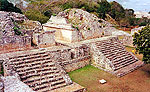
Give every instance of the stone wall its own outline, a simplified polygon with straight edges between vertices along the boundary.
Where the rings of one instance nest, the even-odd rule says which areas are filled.
[[[134,47],[133,44],[133,37],[131,36],[124,35],[120,35],[118,36],[119,40],[124,44],[122,45]]]
[[[44,25],[43,26],[44,30],[55,30],[56,32],[55,31],[55,36],[56,40],[60,40],[68,42],[72,42],[70,43],[74,42],[77,42],[82,40],[82,37],[79,31],[77,31],[74,27],[73,29],[71,24],[58,24],[48,23]]]
[[[62,41],[56,42],[58,43],[68,47],[72,49],[70,49],[71,53],[71,60],[67,60],[63,62],[65,63],[61,63],[61,64],[67,72],[69,72],[83,67],[89,64],[90,64],[91,60],[91,52],[90,54],[91,50],[92,44],[100,41],[105,40],[111,39],[114,37],[109,36],[111,37],[106,37],[93,39],[87,40],[82,41],[73,43],[67,43]]]
[[[29,49],[31,48],[31,37],[27,36],[21,36],[23,37],[15,36],[9,36],[5,37],[1,37],[0,42],[0,53],[5,53],[15,51],[17,51]]]
[[[121,43],[117,37],[113,37],[115,38],[112,38],[105,40],[94,43],[92,43],[91,48],[92,64],[93,65],[96,67],[97,67],[103,70],[111,73],[116,75],[117,76],[121,77],[122,76],[123,76],[128,73],[134,70],[143,65],[143,62],[137,59],[134,55],[129,52],[125,50],[125,45],[124,47],[122,43]]]
[[[106,56],[101,53],[103,52],[99,52],[97,48],[96,47],[95,43],[94,42],[91,46],[91,53],[92,59],[91,57],[92,61],[91,63],[93,63],[91,64],[102,69],[102,70],[109,71],[107,72],[113,71],[112,66],[113,68],[113,65],[111,61],[107,58],[106,57]]]
[[[102,35],[102,24],[97,21],[101,20],[96,16],[97,15],[91,14],[88,12],[81,9],[68,9],[64,11],[59,13],[57,16],[63,17],[68,19],[67,20],[69,21],[69,23],[73,24],[75,28],[77,28],[80,33],[82,34],[82,38],[85,40],[94,38],[101,37]]]
[[[34,33],[33,36],[33,42],[36,46],[37,44],[37,47],[43,48],[51,46],[55,46],[55,33],[54,35],[55,31],[44,31],[46,32],[38,33]]]
[[[18,69],[20,66],[23,67],[24,63],[21,64],[22,61],[23,62],[28,62],[33,60],[32,64],[35,63],[33,67],[38,66],[40,66],[36,64],[38,63],[40,59],[42,64],[42,62],[45,63],[46,62],[42,59],[45,59],[49,61],[50,66],[48,67],[54,68],[54,66],[51,66],[52,63],[56,63],[55,64],[59,70],[62,74],[62,75],[66,82],[64,82],[70,84],[70,78],[65,75],[66,74],[64,70],[62,69],[65,69],[67,71],[71,71],[85,66],[85,64],[82,64],[81,60],[82,61],[88,59],[82,56],[87,54],[83,52],[82,53],[80,56],[80,49],[78,49],[74,52],[73,53],[70,47],[58,46],[53,46],[55,47],[51,47],[44,49],[46,50],[39,50],[41,49],[26,51],[15,52],[13,53],[1,54],[0,58],[4,60],[3,67],[4,65],[4,70],[5,74],[4,75],[5,77],[10,76],[14,82],[14,76],[17,83],[15,86],[18,86],[19,81],[17,80],[23,77],[25,76],[23,75],[17,75],[19,74],[23,72],[23,71],[18,72],[16,69],[16,65],[13,64],[16,63],[20,63],[18,66]],[[67,68],[69,67],[68,65],[72,66],[73,69]],[[22,69],[26,69],[27,67],[25,68],[20,68],[22,71]],[[37,59],[38,60],[37,62],[33,61]],[[77,65],[74,64],[77,63],[81,63]],[[81,47],[81,49],[86,49],[82,47]],[[30,65],[32,65],[28,63],[28,67]],[[19,84],[22,86],[25,84]],[[7,86],[8,89],[9,85],[9,83]],[[22,59],[26,59],[23,61],[22,60]],[[33,57],[34,59],[34,60],[32,59]],[[33,70],[32,70],[33,72],[35,71]],[[74,53],[73,55],[71,54]],[[12,66],[14,65],[15,67]],[[21,90],[23,89],[18,89]],[[29,92],[31,92],[30,90]],[[78,56],[80,57],[77,57]],[[89,57],[88,58],[89,60]]]
[[[1,77],[3,76],[1,74],[0,77],[0,92],[4,92],[4,83]]]

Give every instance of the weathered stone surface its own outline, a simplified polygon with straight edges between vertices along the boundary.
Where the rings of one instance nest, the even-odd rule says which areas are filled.
[[[32,48],[31,47],[31,37],[27,36],[21,36],[23,37],[17,36],[3,36],[2,38],[1,36],[0,43],[0,54],[3,53],[11,52],[13,51],[24,50]]]
[[[52,91],[49,92],[87,92],[85,88],[74,82],[72,82],[74,83],[70,85],[62,88],[56,89]]]
[[[118,36],[119,40],[124,44],[122,45],[134,47],[133,44],[133,37],[131,36],[124,35],[120,35]]]
[[[44,30],[56,30],[55,35],[56,40],[61,40],[69,42],[76,42],[82,40],[82,39],[81,35],[79,31],[76,30],[78,29],[73,28],[71,24],[63,24],[64,22],[67,23],[66,19],[59,17],[55,17],[59,19],[56,20],[58,20],[63,23],[59,23],[58,21],[58,24],[52,23],[53,19],[52,21],[53,17],[52,18],[52,19],[49,20],[49,22],[43,25]]]
[[[2,79],[1,80],[2,75],[0,75],[0,92],[4,92],[4,83]]]
[[[4,92],[36,92],[34,91],[30,88],[28,87],[30,86],[28,86],[22,82],[17,78],[14,76],[9,76],[5,77],[2,77],[2,79],[4,82]]]
[[[69,9],[67,10],[63,11],[65,12],[61,12],[57,15],[59,16],[67,18],[68,21],[73,24],[73,26],[77,28],[81,33],[83,37],[83,39],[89,39],[99,37],[101,37],[102,33],[101,24],[97,21],[99,21],[98,17],[93,14],[91,14],[81,9]]]
[[[47,48],[44,50],[39,50],[23,51],[12,53],[3,54],[1,55],[1,59],[3,58],[5,62],[9,62],[8,63],[4,63],[4,66],[5,76],[15,76],[19,78],[30,87],[34,90],[37,91],[52,90],[66,86],[72,84],[72,82],[71,80],[64,70],[65,69],[69,71],[75,70],[83,67],[86,65],[88,65],[90,60],[90,56],[86,56],[89,55],[86,51],[88,51],[86,45],[82,45],[81,46],[77,46],[73,47],[78,50],[75,51],[75,55],[79,56],[77,57],[72,57],[71,55],[72,51],[70,47],[67,47],[57,46],[57,48],[51,47]],[[40,83],[43,83],[44,80],[42,78],[39,82],[37,79],[41,78],[40,76],[43,76],[43,78],[45,77],[49,82],[51,84],[51,88],[47,87],[43,89],[38,86],[39,85],[41,85]],[[32,79],[36,80],[39,84],[35,84],[34,86],[34,81],[30,83],[28,83],[28,81],[32,81]],[[77,88],[76,90],[83,92],[82,91],[83,89]],[[47,76],[51,76],[56,76],[52,78],[51,77],[47,78]],[[30,62],[25,65],[23,64],[26,64],[22,62]],[[37,70],[42,69],[41,73]],[[26,79],[27,76],[30,77],[28,76],[32,77],[28,79],[28,78]],[[49,80],[53,80],[56,79],[56,81],[52,81],[52,82]],[[49,72],[54,74],[47,75],[49,74]],[[6,56],[9,59],[5,59]],[[31,68],[36,68],[34,69],[29,69]],[[27,72],[32,72],[31,74]],[[42,84],[44,86],[47,84]],[[17,75],[18,73],[19,75],[19,76]],[[38,76],[36,75],[39,74]],[[32,63],[32,67],[31,65]],[[48,67],[47,65],[48,63]],[[60,78],[61,76],[61,80]],[[65,84],[64,82],[65,80]],[[74,88],[73,90],[75,90]],[[18,63],[20,64],[17,64]],[[50,70],[47,70],[48,69]]]
[[[91,52],[93,61],[92,64],[97,67],[103,70],[107,71],[120,77],[121,76],[122,76],[130,72],[143,65],[143,63],[137,59],[134,55],[126,51],[125,48],[122,43],[120,43],[119,39],[116,37],[112,38],[109,38],[111,39],[101,41],[94,43],[93,44],[91,47]]]
[[[55,46],[55,31],[47,31],[39,33],[34,33],[33,36],[33,43],[39,47],[42,48],[51,46]]]
[[[15,25],[14,22],[22,22],[26,20],[28,20],[24,15],[17,13],[12,12],[8,12],[0,11],[0,28],[3,33],[3,36],[11,36],[16,34],[14,32],[13,29]]]
[[[38,38],[39,45],[40,43],[41,47],[44,47],[46,42],[47,46],[54,45],[55,45],[55,39],[53,34],[51,35],[47,33],[49,32],[43,32],[43,28],[40,22],[36,21],[32,21],[28,19],[23,15],[18,13],[10,12],[8,12],[0,11],[0,54],[3,53],[5,53],[23,50],[31,49],[31,45],[34,33],[41,33],[41,37],[42,38]],[[41,40],[40,42],[39,39]]]
[[[44,26],[44,30],[56,30],[56,38],[57,40],[61,40],[69,42],[77,42],[82,40],[94,38],[101,37],[102,35],[102,29],[103,25],[102,24],[98,22],[100,19],[93,14],[91,14],[87,12],[80,9],[70,9],[66,10],[64,12],[60,12],[56,17],[52,16],[49,21],[45,24],[42,26]],[[104,20],[100,20],[102,21],[104,21]]]

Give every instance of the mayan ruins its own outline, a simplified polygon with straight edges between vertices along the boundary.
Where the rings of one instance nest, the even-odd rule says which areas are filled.
[[[42,24],[39,22],[30,20],[22,14],[12,12],[8,12],[0,11],[0,69],[3,68],[4,74],[0,76],[0,92],[87,92],[85,87],[82,86],[75,82],[69,77],[68,72],[70,72],[84,67],[88,65],[91,65],[99,69],[118,77],[122,77],[140,67],[144,65],[144,63],[136,57],[133,53],[129,52],[125,49],[125,46],[133,46],[133,39],[132,35],[139,30],[140,30],[144,27],[132,29],[131,34],[115,28],[113,24],[109,23],[109,22],[99,18],[95,15],[81,9],[72,8],[74,9],[68,9],[59,13],[59,14],[55,16],[51,16],[47,23]]]

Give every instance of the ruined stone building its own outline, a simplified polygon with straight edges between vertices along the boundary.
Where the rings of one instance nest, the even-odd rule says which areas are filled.
[[[14,39],[16,40],[11,42],[12,38],[9,38],[7,42],[2,38],[3,42],[0,46],[2,46],[2,52],[0,55],[0,61],[4,69],[4,76],[1,76],[0,85],[0,90],[4,90],[4,92],[86,92],[85,88],[71,80],[67,73],[83,67],[90,64],[103,70],[113,74],[120,77],[134,70],[143,65],[143,62],[137,59],[133,54],[126,51],[123,40],[126,39],[119,39],[118,35],[112,35],[114,33],[112,25],[105,21],[97,18],[96,16],[80,9],[70,9],[60,13],[56,16],[52,16],[48,22],[42,26],[39,22],[31,21],[27,19],[20,23],[21,22],[9,22],[13,24],[11,25],[17,26],[18,30],[22,30],[20,35],[16,35],[24,40]],[[6,32],[12,35],[10,36],[5,36],[1,30],[3,37],[16,37],[15,33],[9,33],[7,30]],[[12,52],[5,52],[7,46],[11,50],[16,49]],[[0,13],[10,17],[12,13],[8,13],[9,15],[5,12]],[[14,26],[13,30],[9,32],[16,32]],[[14,43],[17,47],[11,48]],[[25,37],[31,38],[28,41]],[[8,28],[12,29],[12,28],[8,27]],[[28,44],[28,46],[25,45]]]

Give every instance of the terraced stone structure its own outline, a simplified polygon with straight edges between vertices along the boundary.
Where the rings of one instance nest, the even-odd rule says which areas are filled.
[[[66,60],[68,63],[70,60],[71,62],[71,54],[68,54],[70,49],[65,47],[64,50],[62,46],[61,49],[60,49],[56,47],[54,51],[54,47],[51,51],[48,47],[47,50],[41,51],[36,50],[20,52],[4,54],[5,55],[1,55],[1,59],[3,57],[7,57],[7,59],[5,58],[4,68],[5,72],[4,76],[8,76],[12,75],[13,72],[16,72],[20,77],[21,81],[28,85],[31,88],[35,91],[40,92],[48,92],[52,90],[56,90],[59,88],[61,88],[69,85],[70,86],[68,92],[83,92],[85,89],[79,85],[75,83],[74,84],[66,73],[62,66],[61,67],[59,62],[66,64]],[[67,60],[67,59],[69,60],[68,62]],[[65,90],[67,90],[66,88]]]
[[[127,41],[131,41],[130,37],[128,38],[124,37],[121,41],[118,39],[118,34],[114,36],[113,29],[117,34],[118,32],[122,33],[122,31],[117,31],[114,27],[112,30],[111,24],[106,22],[107,21],[102,21],[102,23],[99,23],[100,19],[99,19],[94,15],[80,9],[71,9],[60,13],[55,17],[51,17],[48,23],[44,24],[44,30],[39,22],[31,21],[27,19],[21,18],[15,17],[16,23],[19,21],[24,21],[20,26],[27,28],[32,29],[32,31],[26,30],[22,31],[24,36],[18,36],[14,35],[15,30],[12,30],[15,26],[9,17],[7,21],[11,23],[6,23],[4,18],[2,23],[7,30],[6,33],[0,29],[0,36],[2,33],[2,40],[0,37],[0,64],[3,63],[4,71],[4,78],[1,79],[4,81],[4,91],[7,92],[51,92],[84,92],[85,88],[71,81],[71,80],[67,73],[83,67],[92,63],[92,65],[99,68],[118,76],[122,76],[134,70],[143,65],[143,62],[139,61],[133,54],[126,51],[123,43]],[[9,49],[22,50],[26,50],[26,48],[31,47],[31,41],[39,49],[35,49],[24,51],[19,51],[11,53],[4,53],[5,50]],[[7,15],[15,16],[15,13],[7,13]],[[31,23],[34,26],[27,25]],[[13,86],[10,85],[13,83]],[[5,14],[5,12],[1,12]]]
[[[126,51],[124,46],[123,45],[118,39],[119,38],[112,38],[114,39],[110,39],[101,41],[94,43],[91,45],[92,57],[93,61],[92,64],[97,67],[104,70],[116,75],[119,76],[119,77],[124,75],[130,72],[143,65],[143,62],[139,60],[131,53]]]

